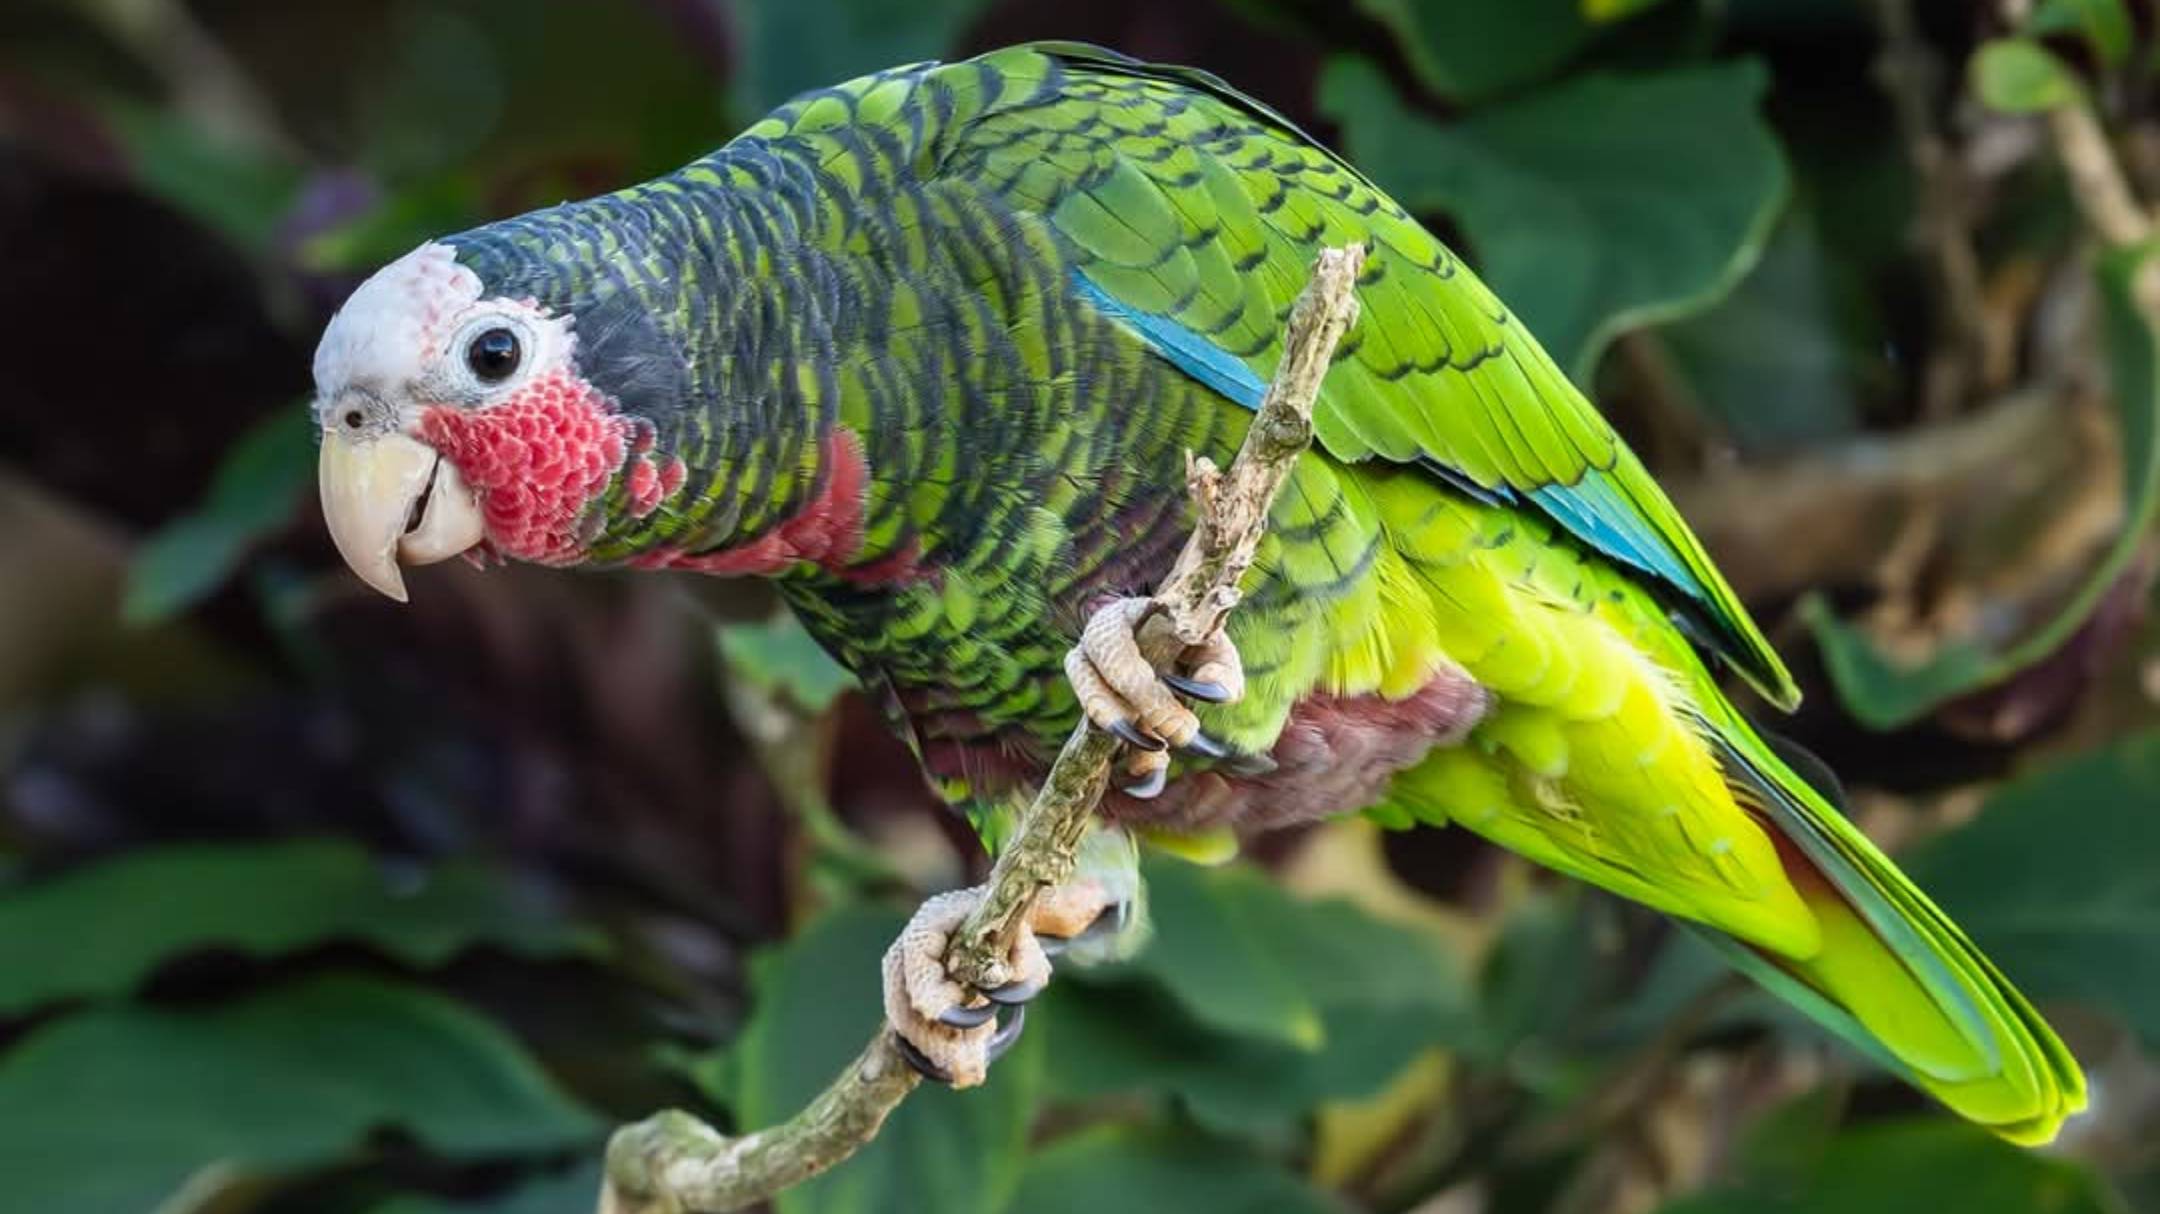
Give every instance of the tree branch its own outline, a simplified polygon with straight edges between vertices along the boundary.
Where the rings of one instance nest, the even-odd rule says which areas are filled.
[[[1201,456],[1189,460],[1188,484],[1199,520],[1155,598],[1155,611],[1140,632],[1141,651],[1159,666],[1218,630],[1239,598],[1238,584],[1253,561],[1273,500],[1312,437],[1311,410],[1338,343],[1358,314],[1354,291],[1365,251],[1357,245],[1323,251],[1288,320],[1281,362],[1237,456],[1226,473]],[[615,1132],[608,1147],[600,1214],[716,1214],[749,1206],[842,1162],[874,1137],[889,1114],[920,1081],[899,1055],[890,1029],[882,1026],[860,1056],[799,1114],[777,1126],[731,1139],[682,1111],[669,1110]],[[946,962],[956,979],[982,989],[1003,985],[1013,942],[1040,892],[1067,881],[1120,743],[1082,723],[1076,726],[992,871],[985,896],[956,936]]]
[[[2090,99],[2081,95],[2047,111],[2050,134],[2068,175],[2073,197],[2090,226],[2112,247],[2126,247],[2140,243],[2153,233],[2153,219],[2137,201]],[[2013,29],[2022,26],[2031,14],[2032,0],[2002,0],[2003,17]]]
[[[2110,245],[2119,247],[2137,244],[2152,234],[2152,220],[2137,203],[2098,119],[2086,101],[2078,100],[2049,110],[2048,119],[2056,147],[2068,173],[2073,194],[2093,229]]]

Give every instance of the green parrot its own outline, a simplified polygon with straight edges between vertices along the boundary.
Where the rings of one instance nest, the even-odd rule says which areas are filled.
[[[1070,43],[895,68],[797,97],[712,154],[657,180],[425,243],[362,284],[325,331],[314,365],[325,520],[356,574],[402,600],[401,566],[449,558],[767,576],[810,631],[882,704],[938,789],[995,841],[1082,715],[1130,742],[1125,779],[1100,808],[1110,824],[1192,841],[1361,810],[1393,826],[1449,823],[1696,927],[1768,988],[1892,1064],[1954,1111],[2018,1143],[2046,1143],[2086,1099],[2079,1066],[2001,971],[1733,707],[1713,673],[1723,666],[1781,709],[1797,702],[1794,681],[1668,499],[1548,354],[1458,258],[1367,179],[1273,110],[1209,75]],[[1136,664],[1129,626],[1188,533],[1187,453],[1229,460],[1278,360],[1283,322],[1321,248],[1364,243],[1360,320],[1346,336],[1315,409],[1316,446],[1294,468],[1227,631],[1162,675]],[[985,1001],[942,976],[935,957],[962,901],[935,899],[887,961],[887,1011],[926,1071],[969,1082],[1011,1037],[989,1011],[1031,993],[1047,970],[1040,939],[1024,938],[1023,981]],[[1100,890],[1033,926],[1062,935],[1128,894]]]

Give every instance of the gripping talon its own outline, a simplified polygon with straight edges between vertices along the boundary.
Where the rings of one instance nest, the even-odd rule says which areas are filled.
[[[1189,753],[1211,760],[1219,760],[1227,758],[1233,753],[1227,746],[1204,732],[1196,732],[1190,740],[1185,743],[1182,749]]]
[[[976,1006],[955,1006],[939,1014],[938,1021],[946,1026],[962,1030],[973,1029],[987,1022],[997,1014],[999,1003],[995,1001]]]
[[[1147,773],[1133,783],[1121,787],[1122,792],[1137,800],[1152,800],[1163,792],[1167,785],[1168,769],[1166,764],[1159,764],[1150,768]]]
[[[1264,776],[1272,773],[1278,769],[1278,764],[1266,753],[1241,753],[1233,754],[1221,763],[1222,770],[1234,775],[1250,777]]]
[[[1011,1049],[1020,1037],[1025,1027],[1026,1009],[1025,1005],[1014,1005],[1010,1017],[992,1038],[986,1048],[986,1061],[994,1062]]]
[[[1030,979],[1017,981],[982,991],[983,996],[992,1002],[989,1006],[992,1011],[999,1005],[1017,1007],[1039,995],[1047,986],[1047,979]]]
[[[1210,703],[1220,704],[1230,702],[1233,698],[1230,689],[1220,683],[1196,680],[1173,673],[1161,673],[1159,677],[1162,683],[1183,695]]]
[[[1162,739],[1141,730],[1129,721],[1120,719],[1110,722],[1106,727],[1107,732],[1140,750],[1151,752],[1160,752],[1165,750],[1168,744]]]
[[[895,1032],[891,1035],[903,1060],[920,1075],[933,1082],[949,1085],[953,1082],[953,1076],[949,1071],[933,1062],[902,1034]]]

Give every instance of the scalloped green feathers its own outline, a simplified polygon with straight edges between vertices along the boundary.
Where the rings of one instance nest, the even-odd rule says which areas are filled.
[[[1465,505],[1449,511],[1394,479],[1358,485],[1393,545],[1365,576],[1418,606],[1417,619],[1377,612],[1405,648],[1423,633],[1500,696],[1500,706],[1466,746],[1440,750],[1396,781],[1390,812],[1465,825],[1555,867],[1712,928],[1745,965],[1827,1023],[1879,1048],[1953,1108],[2017,1141],[2043,1141],[2084,1099],[2083,1076],[2045,1023],[1916,887],[1756,738],[1707,677],[1665,610],[1782,708],[1798,700],[1793,680],[1666,496],[1540,345],[1451,253],[1371,183],[1271,110],[1202,72],[1145,65],[1090,48],[1057,45],[987,56],[1009,94],[1038,84],[1032,103],[987,108],[946,167],[1040,212],[1065,241],[1075,291],[1166,362],[1229,402],[1255,408],[1279,354],[1279,328],[1319,247],[1363,240],[1371,250],[1359,290],[1364,307],[1315,408],[1316,439],[1328,455],[1353,466],[1372,460],[1422,471]],[[1511,506],[1536,511],[1612,566],[1574,560]],[[1475,533],[1468,545],[1432,542],[1450,513]]]
[[[1361,175],[1264,105],[1201,71],[1147,65],[1092,48],[1058,44],[1039,48],[1076,69],[1120,84],[1086,118],[1124,134],[1048,170],[1029,163],[1040,142],[1020,138],[983,156],[982,171],[1057,182],[1047,214],[1075,250],[1080,288],[1181,369],[1236,403],[1255,408],[1279,353],[1279,326],[1318,248],[1362,239],[1371,247],[1359,294],[1366,305],[1315,408],[1316,437],[1332,456],[1417,465],[1504,501],[1527,501],[1605,555],[1659,579],[1720,655],[1776,705],[1790,710],[1799,698],[1791,677],[1667,497],[1540,345],[1454,255]],[[1253,135],[1199,144],[1184,141],[1218,123],[1226,109],[1249,121]],[[1031,70],[1022,51],[1001,68],[1021,79]]]
[[[2026,1002],[1929,901],[1755,734],[1719,691],[1704,654],[1720,657],[1781,706],[1797,699],[1791,678],[1663,493],[1575,386],[1463,264],[1372,184],[1272,111],[1203,73],[1139,64],[1097,49],[1054,43],[888,72],[797,98],[679,186],[731,192],[709,214],[768,198],[771,231],[816,247],[804,299],[858,317],[832,327],[834,416],[864,436],[871,474],[864,545],[921,560],[932,575],[868,586],[797,579],[782,588],[818,636],[878,688],[950,799],[986,807],[1047,761],[1077,715],[1058,662],[1089,602],[1150,585],[1182,537],[1184,453],[1228,455],[1280,356],[1280,328],[1320,246],[1366,242],[1361,319],[1347,337],[1315,410],[1316,449],[1293,469],[1230,627],[1249,674],[1243,701],[1200,709],[1208,732],[1237,749],[1272,752],[1307,801],[1267,807],[1278,822],[1361,808],[1392,824],[1454,822],[1547,865],[1701,926],[1748,969],[1813,1016],[1883,1053],[1951,1107],[2017,1141],[2043,1141],[2085,1098],[2076,1064]],[[1422,691],[1468,676],[1492,703],[1459,744],[1435,745],[1445,723],[1416,713]],[[740,259],[771,275],[775,248],[753,241]],[[1223,799],[1271,795],[1217,780]]]

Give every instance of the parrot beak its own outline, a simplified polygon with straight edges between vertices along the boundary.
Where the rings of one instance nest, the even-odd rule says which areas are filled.
[[[322,436],[319,470],[322,509],[333,541],[344,560],[363,581],[395,601],[408,600],[399,564],[428,565],[465,552],[484,539],[484,518],[475,497],[456,468],[433,449],[399,432],[355,438],[332,426]]]

